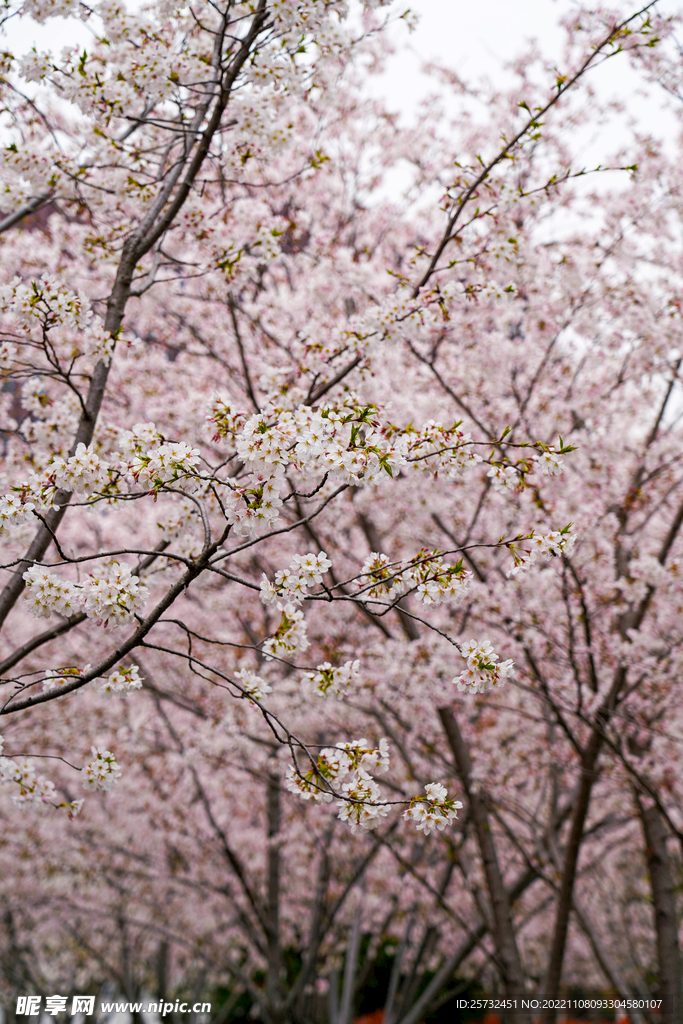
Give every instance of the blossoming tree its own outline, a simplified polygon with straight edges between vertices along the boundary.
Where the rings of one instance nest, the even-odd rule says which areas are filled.
[[[95,28],[92,49],[5,59],[2,246],[0,252],[4,435],[2,644],[3,787],[24,810],[43,809],[3,851],[15,881],[6,896],[6,961],[17,966],[9,987],[89,984],[97,963],[123,993],[228,984],[225,1019],[243,996],[269,1021],[301,1020],[326,985],[334,1024],[348,1024],[357,990],[389,933],[399,940],[385,1018],[416,1023],[467,958],[509,998],[558,993],[562,971],[597,971],[624,998],[643,984],[582,904],[586,860],[613,857],[613,840],[641,843],[636,823],[667,865],[666,829],[677,828],[654,734],[676,665],[677,433],[669,414],[678,374],[677,254],[662,236],[672,214],[677,170],[649,142],[640,158],[611,164],[620,177],[609,205],[567,156],[584,80],[594,66],[626,49],[654,75],[659,42],[671,27],[646,8],[619,19],[602,10],[571,21],[564,69],[536,80],[520,66],[516,93],[492,98],[485,118],[464,106],[455,141],[436,120],[404,131],[363,95],[363,68],[382,59],[387,4],[372,2],[157,3],[132,14],[111,1],[89,7],[30,0],[20,10],[38,19],[76,15]],[[65,892],[63,865],[36,891],[17,854],[30,831],[46,870],[56,827],[81,892]],[[404,209],[376,196],[384,171],[407,159],[412,169]],[[591,238],[540,234],[567,207],[592,220]],[[58,905],[79,955],[49,958],[62,925],[43,915]],[[657,935],[663,987],[679,952],[669,926]],[[667,879],[652,863],[652,893],[666,902]],[[94,933],[85,891],[100,908]],[[68,762],[39,770],[39,756]]]

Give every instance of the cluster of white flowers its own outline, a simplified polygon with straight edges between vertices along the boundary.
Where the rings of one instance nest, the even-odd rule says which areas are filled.
[[[99,691],[107,698],[115,697],[124,698],[132,691],[142,688],[144,677],[140,677],[138,665],[132,665],[128,667],[119,666],[99,687]]]
[[[291,461],[306,475],[327,473],[345,483],[357,484],[375,482],[384,473],[394,474],[406,461],[405,454],[407,439],[399,437],[391,441],[374,425],[367,421],[372,409],[349,406],[339,408],[327,407],[315,411],[301,404],[296,410],[284,412],[272,423],[268,423],[262,414],[249,417],[236,441],[237,454],[243,463],[253,469],[270,475],[274,465],[286,465]]]
[[[352,832],[367,831],[376,828],[389,809],[387,805],[380,803],[380,788],[369,772],[384,773],[389,769],[389,754],[388,741],[383,737],[376,748],[370,747],[366,738],[348,743],[338,743],[335,748],[325,748],[319,754],[315,768],[310,768],[307,772],[297,771],[292,764],[287,767],[285,785],[287,789],[304,799],[319,802],[329,802],[337,796],[338,819],[349,823]]]
[[[552,531],[545,535],[534,531],[528,541],[530,549],[522,549],[510,544],[510,548],[513,558],[513,566],[507,574],[508,577],[516,575],[529,569],[539,555],[548,558],[562,554],[570,554],[577,539],[571,523],[561,531]]]
[[[82,56],[79,51],[63,54],[59,89],[64,98],[76,104],[87,114],[96,109],[95,103],[106,104],[115,116],[121,116],[140,92],[155,98],[167,95],[177,82],[189,79],[196,82],[198,72],[197,63],[187,51],[173,52],[156,33],[145,33],[138,44],[136,62],[127,62],[124,73],[109,73],[108,63],[95,51]],[[141,27],[136,16],[127,12],[124,4],[118,5],[105,2],[98,7],[106,24],[106,35],[110,42],[130,35],[132,29]],[[153,185],[129,178],[124,185],[128,192],[144,201],[155,191]],[[66,4],[70,0],[55,0]],[[42,3],[46,0],[32,0]]]
[[[34,518],[33,512],[34,504],[30,502],[22,503],[18,496],[10,494],[0,497],[0,530],[9,528],[11,526],[17,526],[29,521]]]
[[[180,68],[172,55],[160,40],[145,47],[142,58],[134,63],[130,70],[130,85],[145,90],[147,94],[157,97],[167,96],[172,87],[172,77],[175,73],[176,81],[180,80],[179,71],[184,63],[181,58]],[[137,194],[140,198],[144,198],[152,193],[153,189],[149,187],[141,190],[139,182],[132,183],[132,194]],[[123,99],[120,92],[117,97]]]
[[[101,576],[90,575],[81,585],[81,603],[86,615],[100,625],[124,626],[134,620],[135,614],[142,611],[149,591],[131,572],[130,566],[114,561],[107,564]]]
[[[32,415],[23,420],[22,427],[28,441],[34,446],[46,452],[63,453],[67,451],[78,423],[80,408],[77,395],[70,391],[59,394],[49,393],[47,380],[36,375],[21,385],[21,405]],[[28,473],[29,480],[54,492],[54,484],[48,480],[47,465],[41,469],[30,469]],[[37,506],[41,504],[41,499],[36,500],[32,487],[29,485],[26,493],[30,495],[30,500],[36,501]],[[21,485],[23,490],[28,486],[24,480]]]
[[[343,665],[333,666],[327,661],[317,666],[315,672],[309,672],[306,676],[308,688],[321,697],[335,696],[339,700],[354,689],[359,675],[359,660],[346,661]]]
[[[23,190],[24,200],[30,195],[38,195],[46,189],[57,187],[62,175],[54,161],[52,147],[41,147],[34,144],[27,138],[24,143],[3,148],[0,159],[1,173],[6,188],[10,176],[13,183],[11,187],[13,193]],[[0,58],[0,67],[6,75],[10,71],[11,54],[2,54]],[[7,206],[3,197],[3,210]],[[20,279],[15,278],[15,283]],[[24,188],[27,183],[28,189]]]
[[[418,831],[423,831],[426,836],[436,828],[441,831],[457,817],[457,810],[463,807],[461,801],[447,800],[447,790],[443,785],[436,783],[425,785],[425,796],[414,797],[409,808],[402,814],[405,820],[414,821]]]
[[[227,400],[217,396],[213,400],[209,418],[218,428],[213,440],[228,437],[233,441],[237,455],[248,471],[247,482],[224,481],[230,492],[222,499],[227,521],[238,536],[255,536],[262,529],[270,529],[279,517],[283,502],[280,495],[285,482],[286,467],[292,465],[304,478],[326,476],[355,485],[375,482],[385,473],[392,475],[404,464],[409,439],[383,433],[377,420],[369,420],[377,411],[374,406],[363,407],[347,396],[344,406],[337,408],[331,406],[316,410],[301,404],[294,408],[283,409],[268,403],[262,412],[249,417],[240,425],[241,416],[236,414]],[[141,459],[149,458],[149,452],[140,445],[135,454]],[[266,589],[265,596],[273,598],[273,591]]]
[[[391,444],[379,430],[369,429],[363,435],[360,431],[354,439],[353,432],[354,428],[349,424],[338,425],[325,443],[314,443],[312,431],[305,431],[296,449],[298,456],[305,447],[307,457],[322,471],[327,472],[342,482],[356,485],[362,482],[367,484],[377,482],[385,473],[393,477],[405,463],[405,440],[400,438]]]
[[[351,742],[337,744],[337,748],[345,754],[348,760],[348,776],[343,780],[341,788],[342,795],[346,798],[337,802],[338,818],[349,823],[352,832],[367,832],[377,827],[382,817],[386,816],[389,810],[388,806],[380,803],[380,788],[372,777],[370,771],[382,774],[389,770],[389,749],[387,739],[381,738],[377,748],[371,748],[365,739]]]
[[[118,437],[118,446],[122,455],[122,461],[132,463],[135,457],[142,454],[163,441],[162,435],[158,432],[154,422],[135,423],[132,428],[121,432]]]
[[[294,35],[294,39],[299,39],[303,33],[309,33],[318,29],[325,24],[327,11],[313,0],[300,0],[296,3],[292,3],[291,0],[271,0],[271,16],[277,20],[279,30],[288,30]],[[346,4],[336,1],[328,5],[330,9],[335,9],[340,14],[346,13]]]
[[[107,750],[99,750],[93,746],[92,748],[93,760],[84,767],[85,777],[83,784],[87,790],[109,792],[122,774],[113,753]]]
[[[200,451],[184,442],[166,442],[153,422],[133,424],[133,429],[122,431],[118,437],[119,452],[114,453],[114,465],[131,483],[140,484],[155,492],[167,484],[181,485],[188,491],[188,478],[190,485],[189,490],[196,491],[200,474],[197,468],[200,458]]]
[[[488,470],[487,476],[490,478],[494,490],[500,493],[507,491],[518,489],[522,481],[522,477],[518,470],[511,466],[495,465]]]
[[[462,600],[468,591],[473,574],[459,563],[455,566],[446,565],[439,556],[430,560],[425,566],[418,566],[418,570],[428,569],[430,578],[419,584],[416,593],[416,599],[422,601],[425,606],[438,605],[445,603],[457,604]]]
[[[235,677],[239,682],[245,694],[257,701],[261,701],[268,693],[272,692],[272,688],[257,674],[253,671],[248,669],[240,669],[235,673]]]
[[[316,770],[311,768],[304,772],[295,768],[291,763],[287,766],[285,776],[285,786],[287,790],[298,795],[301,799],[327,803],[333,799],[333,792],[330,788],[349,772],[349,764],[347,756],[337,749],[325,748],[319,754],[316,765]]]
[[[78,10],[78,4],[77,0],[24,0],[22,9],[24,14],[32,18],[41,24],[51,17],[66,17]]]
[[[558,454],[551,450],[547,450],[538,457],[537,464],[540,468],[543,475],[560,475],[563,471],[563,460]]]
[[[192,448],[184,442],[172,442],[161,444],[145,452],[136,455],[130,467],[134,479],[144,484],[150,484],[154,487],[158,487],[164,484],[195,473],[195,468],[199,460],[199,450]]]
[[[284,110],[273,103],[264,102],[263,92],[256,101],[252,92],[242,96],[236,95],[233,116],[237,122],[229,137],[223,157],[225,169],[243,167],[244,161],[252,156],[256,158],[281,151],[292,137],[293,123]],[[274,218],[270,210],[266,209],[264,218],[259,225],[261,231],[269,224],[272,231],[281,218]],[[263,260],[263,255],[258,247],[254,254]]]
[[[83,349],[84,353],[95,361],[109,361],[113,355],[114,347],[114,339],[109,331],[105,330],[103,325],[100,321],[95,320],[84,334],[82,341]]]
[[[117,0],[100,0],[95,8],[105,22],[120,18],[125,15],[125,5]]]
[[[148,590],[131,571],[128,565],[114,561],[106,564],[100,576],[91,575],[81,583],[62,580],[59,576],[38,565],[33,566],[22,575],[26,585],[24,596],[37,617],[49,617],[53,611],[67,617],[81,610],[99,625],[121,626],[133,621],[135,614],[141,612],[147,597]]]
[[[497,239],[487,244],[487,252],[495,258],[508,261],[516,259],[518,251],[518,242],[516,238],[499,235]]]
[[[13,179],[8,176],[3,175],[0,179],[0,192],[2,195],[3,205],[3,209],[14,210],[23,206],[35,195],[35,190],[30,181],[26,178],[22,176]]]
[[[266,605],[276,605],[281,608],[290,603],[297,604],[301,603],[309,588],[316,583],[321,583],[323,574],[331,567],[331,562],[324,551],[317,554],[295,555],[292,559],[289,568],[277,571],[274,583],[268,580],[267,576],[263,573],[260,588],[261,601]]]
[[[62,667],[54,670],[50,669],[44,670],[44,677],[43,688],[44,692],[50,692],[61,689],[66,686],[74,680],[88,672],[91,666],[88,663],[82,670],[75,666]]]
[[[0,782],[7,783],[16,783],[19,787],[19,793],[13,796],[14,803],[18,806],[25,807],[31,804],[46,803],[55,806],[56,794],[54,784],[49,780],[42,776],[37,775],[31,758],[23,758],[11,759],[0,755]]]
[[[236,411],[229,399],[217,393],[212,398],[207,419],[216,428],[212,440],[217,441],[224,438],[230,438],[233,442],[246,416]]]
[[[84,800],[58,801],[55,787],[52,781],[36,773],[32,759],[28,757],[14,759],[3,756],[4,742],[0,735],[0,783],[16,784],[20,791],[13,796],[13,802],[22,809],[37,808],[46,805],[56,808],[65,808],[70,818],[74,818],[81,810]]]
[[[279,240],[284,231],[270,224],[257,223],[254,228],[254,236],[250,243],[250,249],[253,249],[258,258],[259,262],[267,261],[271,261],[280,255],[280,244]],[[274,138],[279,141],[279,133],[276,129],[273,133]],[[285,135],[282,139],[284,142]]]
[[[26,583],[24,598],[28,601],[35,616],[48,618],[53,612],[68,617],[80,610],[79,594],[76,585],[69,581],[62,580],[59,576],[38,565],[34,565],[23,574],[23,578]]]
[[[410,444],[410,453],[407,461],[415,469],[424,473],[444,475],[448,480],[459,477],[465,469],[472,468],[483,460],[473,451],[471,435],[460,429],[461,423],[456,423],[448,429],[438,422],[430,420],[424,426],[422,430]]]
[[[309,80],[310,58],[304,63],[296,58],[297,53],[303,50],[308,56],[311,42],[326,50],[334,44],[334,54],[345,43],[347,34],[343,30],[342,22],[348,16],[349,10],[347,0],[332,0],[323,4],[313,0],[273,0],[273,14],[277,19],[277,30],[274,43],[267,51],[258,54],[258,59],[251,62],[246,77],[248,82],[261,86],[270,86],[280,94],[286,92],[289,96]]]
[[[339,809],[338,818],[348,823],[352,832],[367,832],[377,827],[389,811],[389,806],[378,802],[380,798],[380,790],[378,784],[371,778],[364,778],[357,774],[342,785],[342,794],[347,799],[339,801],[337,805]]]
[[[46,415],[46,409],[50,409],[53,404],[53,399],[46,393],[44,381],[42,377],[38,375],[30,378],[24,382],[21,388],[21,403],[22,407],[36,417],[41,418]]]
[[[431,309],[421,299],[415,299],[410,289],[402,287],[382,304],[370,307],[352,318],[349,330],[349,343],[353,337],[371,343],[365,347],[370,350],[377,347],[381,342],[390,343],[413,337],[416,331],[425,325],[436,323],[440,312],[437,306]]]
[[[262,648],[266,660],[270,660],[274,657],[286,658],[304,652],[310,645],[307,637],[305,620],[302,612],[291,603],[284,606],[282,612],[281,621],[275,633],[265,641]]]
[[[453,682],[461,692],[482,693],[494,688],[504,686],[506,680],[512,673],[514,665],[513,661],[509,659],[503,662],[498,662],[498,655],[494,652],[491,644],[488,640],[478,641],[472,639],[463,647],[462,656],[467,659],[467,669],[459,676],[454,678]]]
[[[444,563],[442,557],[422,550],[407,568],[400,570],[400,563],[390,563],[386,555],[373,551],[363,564],[359,584],[365,588],[371,581],[374,585],[366,592],[372,597],[389,596],[391,600],[397,598],[409,587],[417,585],[416,598],[427,606],[449,602],[455,604],[461,601],[467,592],[473,574],[463,566],[462,560],[454,566]]]
[[[236,439],[236,451],[240,460],[254,470],[269,474],[273,466],[278,465],[285,466],[289,460],[288,452],[293,438],[280,421],[269,425],[259,413],[247,419]]]
[[[55,457],[49,467],[57,486],[66,490],[88,497],[103,490],[107,483],[109,467],[108,463],[101,459],[91,448],[79,442],[75,454],[66,460],[60,457]]]
[[[494,489],[500,493],[508,491],[521,489],[525,482],[525,474],[535,468],[540,468],[541,474],[546,476],[559,475],[564,471],[563,457],[551,447],[547,447],[535,460],[531,457],[515,466],[498,463],[492,465],[487,474]],[[572,447],[564,450],[572,451]]]
[[[468,284],[455,280],[441,284],[436,288],[415,298],[409,288],[403,286],[382,304],[364,310],[352,319],[350,326],[346,333],[346,348],[361,342],[365,351],[371,351],[381,343],[393,342],[403,339],[413,341],[416,335],[431,327],[440,325],[448,315],[448,306],[463,296],[480,296],[485,299],[499,299],[508,298],[517,294],[517,287],[513,281],[506,283],[492,279],[480,284]]]
[[[17,482],[14,488],[16,494],[10,504],[8,511],[13,513],[20,499],[23,509],[29,509],[36,514],[43,514],[50,510],[60,508],[55,502],[57,487],[52,469],[52,464],[37,472],[31,468],[28,472],[28,478]],[[9,519],[9,525],[19,525],[22,521],[20,513],[15,520]],[[34,515],[26,515],[24,521],[30,521],[34,519]],[[32,425],[34,429],[38,425],[35,420]]]
[[[34,48],[19,60],[19,72],[24,79],[29,82],[36,81],[40,81],[51,73],[54,67],[53,59],[51,54],[47,52],[39,52]]]
[[[485,299],[501,299],[505,296],[513,296],[517,294],[517,287],[514,282],[509,281],[506,285],[494,280],[490,280],[483,285],[479,292],[480,296]]]
[[[110,359],[114,349],[114,340],[109,332],[105,330],[101,320],[94,314],[86,295],[72,291],[54,277],[47,274],[26,286],[18,276],[9,284],[0,286],[0,309],[13,314],[25,326],[31,328],[37,321],[45,331],[57,327],[68,332],[72,354],[76,355],[84,353],[97,359]],[[46,55],[35,55],[29,59],[30,65],[29,73],[40,78],[44,70]],[[26,196],[21,196],[15,183],[10,190],[15,201],[28,198],[36,189],[32,186]]]
[[[408,585],[408,581],[400,568],[400,563],[391,563],[384,553],[372,552],[365,560],[362,566],[359,584],[365,589],[370,583],[374,584],[367,591],[368,596],[378,598],[388,595],[392,599],[400,596],[405,590]]]
[[[371,747],[365,737],[355,741],[338,743],[336,747],[344,752],[348,758],[351,766],[351,770],[358,771],[362,769],[363,771],[372,770],[382,774],[389,770],[390,764],[389,744],[386,738],[381,738],[377,747]]]
[[[272,466],[269,471],[256,470],[249,475],[248,485],[237,488],[224,500],[227,522],[232,525],[235,533],[240,536],[255,536],[260,529],[270,529],[279,517],[279,510],[282,505],[280,495],[284,482],[285,467],[279,464]],[[245,503],[239,505],[240,500]]]

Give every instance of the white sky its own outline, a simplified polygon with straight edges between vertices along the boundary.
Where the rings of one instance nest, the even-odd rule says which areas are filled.
[[[411,53],[400,58],[401,69],[392,73],[392,83],[402,107],[409,107],[422,61],[433,59],[450,66],[463,78],[470,79],[486,75],[495,80],[500,80],[502,65],[521,51],[529,39],[534,38],[540,41],[544,52],[552,56],[560,55],[562,33],[557,23],[559,16],[574,6],[566,0],[480,0],[474,3],[467,0],[409,0],[409,6],[419,17],[418,29],[408,37]]]
[[[471,81],[486,77],[498,85],[513,81],[503,66],[526,48],[530,40],[536,40],[544,56],[560,64],[565,31],[558,24],[560,18],[578,7],[574,0],[406,0],[420,20],[417,30],[410,36],[405,30],[401,37],[408,42],[408,49],[394,57],[378,85],[393,107],[409,117],[414,112],[417,100],[431,89],[428,80],[420,71],[426,61],[433,60],[449,66],[464,80]],[[591,80],[602,98],[621,98],[626,104],[628,114],[636,118],[642,128],[665,137],[676,132],[673,120],[664,108],[664,93],[657,88],[648,98],[643,94],[642,81],[629,66],[627,56],[623,54],[607,62],[604,67],[591,72]],[[623,132],[623,123],[613,125],[613,131],[601,136],[602,149],[607,143],[617,145]],[[627,14],[639,9],[639,0],[613,0],[613,5]],[[662,13],[683,12],[683,0],[661,0]]]

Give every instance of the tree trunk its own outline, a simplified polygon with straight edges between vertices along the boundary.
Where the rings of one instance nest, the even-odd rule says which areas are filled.
[[[558,999],[570,916],[573,905],[573,897],[579,857],[585,824],[589,810],[593,786],[597,777],[597,767],[605,736],[605,731],[618,697],[626,681],[627,671],[623,665],[616,670],[610,691],[595,716],[595,723],[581,758],[581,771],[568,840],[566,845],[558,895],[555,921],[544,994],[551,1005],[541,1013],[540,1024],[554,1024],[558,1011],[552,1008],[552,1003]],[[637,629],[647,609],[647,601],[643,600],[635,626]]]
[[[361,938],[363,903],[361,899],[357,907],[346,950],[339,1015],[337,1024],[351,1024],[353,1007],[356,970]]]
[[[267,903],[266,918],[267,958],[268,962],[266,988],[269,1006],[277,1019],[282,1003],[282,962],[280,944],[280,924],[279,920],[280,900],[280,855],[279,836],[281,813],[280,786],[279,776],[274,772],[269,772],[267,786],[268,847],[267,856]]]
[[[656,805],[646,809],[636,795],[644,834],[647,863],[651,887],[658,962],[658,997],[663,1000],[661,1020],[667,1024],[679,1024],[683,1019],[683,968],[678,937],[675,890],[667,844],[668,830],[662,814]]]
[[[497,955],[497,965],[500,972],[506,998],[517,1000],[516,1024],[531,1024],[531,1015],[521,1010],[521,1001],[527,996],[523,970],[515,935],[510,904],[499,865],[496,848],[484,799],[471,783],[471,763],[468,750],[459,728],[454,712],[451,707],[441,707],[438,711],[447,738],[452,751],[458,773],[462,781],[472,817],[484,868],[494,922],[493,937]]]
[[[640,998],[641,994],[632,992],[631,988],[622,976],[618,967],[612,960],[607,949],[603,946],[598,931],[594,928],[588,915],[575,896],[573,901],[575,916],[590,944],[597,962],[606,979],[618,997],[623,1000],[635,998]],[[632,1024],[645,1024],[645,1019],[640,1009],[631,1009],[626,1013]]]

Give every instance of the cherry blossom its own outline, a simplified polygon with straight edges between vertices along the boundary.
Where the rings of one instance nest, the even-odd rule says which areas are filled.
[[[506,681],[512,674],[514,666],[512,659],[500,662],[489,640],[477,641],[473,639],[463,645],[462,656],[467,659],[467,669],[452,681],[457,685],[458,690],[471,693],[483,693],[490,689],[503,687]]]
[[[109,792],[121,776],[121,771],[113,754],[107,750],[99,750],[93,746],[92,751],[93,759],[84,767],[85,775],[83,785],[86,790],[95,791]]]
[[[96,991],[105,985],[217,993],[249,1018],[288,1024],[322,1017],[321,990],[349,1016],[360,971],[390,954],[396,969],[385,1015],[397,1024],[428,1019],[456,975],[510,998],[560,994],[561,984],[633,995],[665,974],[661,864],[675,874],[674,842],[680,838],[680,618],[683,610],[680,495],[680,164],[676,131],[665,141],[627,129],[617,154],[602,126],[622,115],[586,89],[593,67],[629,60],[655,103],[681,79],[669,21],[651,12],[573,11],[557,66],[531,50],[510,66],[511,86],[466,83],[444,68],[432,68],[435,92],[412,124],[367,91],[368,78],[388,57],[404,11],[381,2],[150,3],[139,9],[106,0],[91,11],[62,0],[29,0],[6,13],[92,28],[88,47],[1,56],[6,140],[0,158],[0,364],[3,380],[1,661],[6,754],[1,761],[3,834],[1,962],[20,957],[30,991]],[[584,154],[585,125],[599,150],[600,170]],[[83,768],[83,736],[94,753]]]

